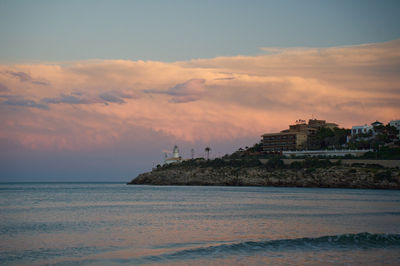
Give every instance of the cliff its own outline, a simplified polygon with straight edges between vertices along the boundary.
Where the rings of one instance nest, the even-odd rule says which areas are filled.
[[[292,169],[289,167],[285,167],[274,169],[269,169],[263,165],[247,167],[239,166],[225,166],[219,167],[203,165],[198,166],[194,165],[175,165],[175,166],[163,167],[157,168],[150,172],[141,174],[127,184],[169,185],[204,185],[227,186],[271,186],[294,187],[319,187],[342,188],[363,188],[386,189],[400,189],[400,170],[394,168],[390,169],[386,168],[370,168],[363,166],[332,165],[318,168],[313,167],[298,169]]]

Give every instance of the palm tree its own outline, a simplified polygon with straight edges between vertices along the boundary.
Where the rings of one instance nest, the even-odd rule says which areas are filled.
[[[209,160],[209,155],[211,148],[210,147],[206,147],[205,150],[205,151],[207,154],[207,160]]]

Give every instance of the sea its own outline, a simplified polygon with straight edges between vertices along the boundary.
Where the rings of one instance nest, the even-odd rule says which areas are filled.
[[[400,265],[400,191],[314,188],[237,187],[175,186],[154,186],[128,185],[121,183],[0,183],[0,265],[7,265]]]

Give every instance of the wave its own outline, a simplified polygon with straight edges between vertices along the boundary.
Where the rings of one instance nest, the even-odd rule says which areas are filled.
[[[120,252],[122,247],[95,248],[97,247],[78,247],[62,249],[52,249],[28,250],[21,252],[0,252],[0,256],[8,263],[31,263],[42,260],[43,264],[47,261],[57,259],[50,264],[64,265],[87,264],[145,264],[152,263],[177,262],[187,260],[193,260],[205,258],[220,258],[232,256],[246,256],[259,253],[266,254],[276,252],[289,252],[294,251],[307,252],[309,251],[316,252],[367,250],[394,249],[396,253],[400,246],[400,234],[373,234],[365,232],[364,233],[336,235],[313,238],[302,238],[238,242],[240,243],[218,244],[194,248],[185,248],[184,245],[202,244],[200,243],[182,243],[182,245],[167,245],[160,249],[169,248],[177,248],[180,250],[171,252],[154,255],[140,257],[122,258],[90,258],[92,255],[106,253],[114,251]],[[161,247],[153,247],[157,250]]]
[[[218,256],[229,255],[246,254],[256,252],[281,252],[293,250],[308,251],[323,251],[339,249],[351,250],[354,249],[367,249],[396,248],[400,248],[400,234],[373,234],[365,232],[364,233],[336,235],[330,236],[325,236],[314,238],[307,238],[285,239],[261,241],[249,241],[245,242],[212,246],[181,250],[173,253],[163,254],[156,256],[150,256],[142,259],[145,261],[157,261],[181,259],[196,258],[206,256]]]

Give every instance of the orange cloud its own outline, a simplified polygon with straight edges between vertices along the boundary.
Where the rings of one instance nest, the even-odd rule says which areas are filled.
[[[46,64],[0,65],[0,138],[14,141],[35,149],[80,149],[110,146],[121,140],[122,136],[135,135],[136,129],[141,128],[187,141],[229,140],[257,136],[263,133],[277,131],[285,128],[296,119],[314,116],[334,122],[346,127],[356,124],[368,123],[376,119],[385,122],[400,117],[400,40],[390,42],[346,47],[320,48],[263,49],[265,54],[254,56],[221,57],[170,63],[120,60],[95,60]]]

